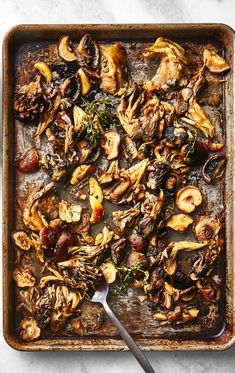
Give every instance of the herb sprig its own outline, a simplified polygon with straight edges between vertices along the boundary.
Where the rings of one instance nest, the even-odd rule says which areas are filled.
[[[135,264],[129,268],[124,265],[120,267],[115,267],[117,268],[119,277],[120,285],[117,286],[114,292],[117,294],[125,293],[128,289],[135,278],[137,273],[141,271],[144,275],[144,279],[142,281],[142,285],[146,284],[149,277],[149,272],[142,269],[142,262]]]
[[[186,153],[184,158],[185,162],[189,163],[191,162],[190,155],[191,154],[194,152],[194,149],[197,138],[198,135],[196,130],[195,129],[191,129],[193,130],[188,131],[189,135],[189,142],[188,146],[189,145],[187,153]]]

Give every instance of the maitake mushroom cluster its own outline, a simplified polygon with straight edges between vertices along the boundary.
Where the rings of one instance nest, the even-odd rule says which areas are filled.
[[[68,327],[81,335],[83,329],[80,318],[80,305],[83,299],[92,295],[103,277],[109,283],[117,283],[116,293],[133,286],[143,290],[138,300],[153,302],[154,318],[160,325],[185,323],[200,317],[202,300],[205,307],[220,300],[220,279],[215,276],[215,265],[223,246],[223,216],[215,216],[207,208],[206,188],[199,188],[200,183],[216,183],[223,178],[226,159],[223,153],[213,153],[220,151],[224,145],[217,136],[214,121],[208,115],[204,107],[206,102],[216,103],[208,98],[208,88],[214,98],[213,85],[229,67],[225,60],[214,51],[204,49],[201,67],[194,71],[188,54],[183,47],[172,41],[159,37],[154,44],[143,51],[143,57],[149,60],[159,59],[160,63],[155,75],[139,86],[131,80],[127,67],[128,56],[124,47],[118,43],[111,45],[100,45],[89,35],[84,35],[76,47],[67,36],[63,36],[58,43],[58,54],[65,67],[61,73],[53,70],[49,64],[39,61],[35,65],[35,79],[16,91],[14,107],[17,118],[24,123],[37,125],[35,136],[46,136],[49,151],[40,149],[30,148],[16,160],[16,165],[20,172],[31,172],[41,167],[53,179],[50,183],[33,188],[26,199],[22,215],[24,226],[11,234],[17,251],[15,268],[13,276],[17,286],[18,310],[21,314],[20,335],[24,342],[39,338],[47,327],[55,334]],[[60,198],[58,179],[70,185],[68,198]],[[101,222],[100,234],[94,235],[92,226]],[[191,177],[191,171],[199,173],[196,179]],[[191,232],[191,240],[185,238],[185,232]],[[200,179],[199,166],[203,174]]]

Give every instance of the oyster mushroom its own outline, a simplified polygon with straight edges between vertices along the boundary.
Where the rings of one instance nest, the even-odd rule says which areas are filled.
[[[63,200],[59,202],[59,218],[63,221],[67,222],[68,223],[76,222],[80,221],[81,217],[82,210],[82,206],[75,204],[70,203],[64,200]]]
[[[118,272],[114,264],[110,262],[105,262],[107,263],[103,263],[100,267],[102,273],[107,283],[109,284],[113,283],[116,279],[117,272]]]
[[[79,107],[75,105],[73,107],[73,117],[74,127],[74,131],[80,134],[85,130],[87,121],[88,120],[87,115],[84,110]]]
[[[94,167],[91,165],[81,165],[77,167],[73,172],[70,182],[71,185],[76,185],[79,183],[86,177],[94,171]]]
[[[32,147],[27,150],[26,151],[21,157],[16,159],[15,163],[18,170],[24,173],[29,173],[38,169],[39,167],[39,158],[38,153],[36,148]]]
[[[118,232],[121,234],[125,231],[126,227],[132,225],[135,218],[140,214],[140,210],[138,208],[134,207],[133,208],[126,210],[121,210],[113,211],[111,215],[112,215],[113,222],[116,227],[117,229],[118,227]]]
[[[221,225],[219,220],[214,218],[210,216],[201,216],[196,219],[194,223],[192,228],[194,236],[199,242],[205,243],[209,243],[219,232],[221,228]]]
[[[108,160],[112,160],[118,157],[120,144],[121,138],[118,132],[114,130],[109,130],[104,133],[104,137],[102,141],[101,142],[101,147],[104,149],[106,157]]]
[[[26,341],[30,341],[35,340],[39,338],[41,334],[41,330],[38,325],[37,321],[32,317],[27,317],[22,320],[20,324],[20,336],[22,340]]]
[[[189,241],[180,241],[178,242],[172,242],[166,247],[162,253],[162,258],[164,263],[163,267],[167,274],[171,276],[172,274],[173,276],[176,270],[177,266],[176,258],[177,260],[177,254],[181,251],[188,251],[197,250],[202,248],[207,245],[202,243],[197,243]]]
[[[80,164],[84,164],[91,153],[91,150],[87,142],[88,141],[82,140],[78,143],[78,145],[77,146],[79,150],[79,153],[80,157],[79,162]]]
[[[35,69],[39,70],[39,72],[43,75],[46,80],[46,83],[49,85],[51,83],[52,77],[52,73],[49,67],[46,63],[42,62],[37,62],[34,66]]]
[[[226,158],[226,156],[222,154],[218,154],[220,155],[214,155],[207,159],[202,168],[202,174],[204,181],[208,184],[214,183],[222,178],[225,172]]]
[[[98,180],[99,184],[105,188],[114,182],[119,179],[120,171],[118,165],[118,160],[114,160],[112,161],[111,161],[109,166],[108,169],[104,172],[100,170],[98,170],[98,175],[99,173]]]
[[[148,47],[143,54],[145,58],[150,59],[150,60],[159,57],[160,59],[160,64],[155,75],[151,81],[145,82],[145,88],[150,91],[155,90],[167,91],[173,87],[177,85],[182,86],[185,82],[184,76],[186,72],[186,66],[188,65],[188,61],[185,55],[185,51],[180,45],[162,37],[159,37],[152,46]]]
[[[68,62],[72,62],[77,60],[77,58],[73,50],[72,43],[69,37],[70,36],[64,35],[66,36],[62,36],[59,42],[58,47],[58,53],[59,55],[64,61]]]
[[[98,45],[91,36],[90,34],[85,34],[80,41],[80,42],[77,48],[77,51],[79,55],[82,59],[83,64],[84,64],[91,68],[92,69],[96,70],[98,68],[100,61],[100,50]]]
[[[175,204],[176,202],[176,207],[181,211],[185,213],[192,213],[195,209],[201,205],[203,201],[203,197],[201,192],[197,187],[190,185],[184,187],[177,192],[176,199]]]
[[[103,193],[101,188],[98,183],[94,178],[90,178],[89,180],[90,196],[90,203],[92,210],[92,214],[90,220],[91,223],[94,224],[98,222],[102,219],[104,213],[104,209],[102,205],[103,199]]]
[[[203,54],[203,58],[204,64],[208,69],[210,72],[215,73],[221,73],[226,71],[230,69],[230,66],[225,62],[224,58],[220,56],[216,53],[207,49],[204,49]]]
[[[126,240],[125,238],[121,238],[119,239],[118,239],[111,244],[111,257],[114,263],[117,265],[120,263],[124,256],[126,251]]]
[[[205,136],[208,137],[212,138],[214,135],[215,129],[214,131],[214,126],[209,119],[204,111],[194,98],[191,98],[189,102],[189,107],[185,115],[185,116],[181,118],[187,123],[197,128],[201,131],[202,131]]]
[[[126,261],[128,269],[138,264],[145,262],[145,255],[142,253],[136,251],[132,251],[128,256]]]
[[[120,44],[118,43],[111,46],[101,46],[101,71],[100,75],[101,79],[100,89],[107,93],[112,95],[116,94],[123,85],[127,83],[126,76],[126,70],[127,54],[125,48]]]
[[[193,223],[193,219],[188,215],[179,213],[177,214],[175,214],[171,215],[167,222],[166,226],[171,228],[179,233],[184,233],[188,227],[189,225]]]
[[[31,248],[32,244],[31,240],[27,233],[24,231],[16,231],[12,233],[12,238],[14,242],[15,245],[22,250],[27,251]]]

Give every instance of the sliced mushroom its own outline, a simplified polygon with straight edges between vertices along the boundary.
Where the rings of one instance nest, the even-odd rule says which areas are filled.
[[[70,36],[64,35],[66,36],[62,36],[59,42],[58,49],[58,53],[61,58],[65,61],[68,62],[72,62],[77,60],[77,58],[74,52],[73,51],[72,43],[69,37]]]
[[[214,155],[207,159],[207,160],[202,168],[202,174],[204,181],[208,184],[214,183],[222,178],[225,172],[226,160],[226,156],[222,154],[218,155]]]
[[[188,227],[189,225],[193,223],[193,219],[188,215],[179,213],[177,214],[171,215],[167,222],[166,226],[171,228],[179,233],[184,233]]]
[[[111,244],[111,257],[114,263],[117,265],[120,263],[124,256],[126,251],[126,239],[124,238],[120,238]]]
[[[27,251],[31,248],[32,244],[31,240],[27,233],[24,231],[16,231],[12,233],[12,237],[14,242],[16,246],[23,250]]]
[[[177,265],[176,258],[179,251],[188,251],[197,250],[202,248],[206,245],[202,243],[197,243],[189,241],[180,241],[178,242],[172,242],[166,247],[162,253],[162,256],[164,264],[164,269],[169,276],[174,275],[175,271],[176,271]]]
[[[117,272],[118,272],[114,264],[110,262],[105,262],[107,263],[103,263],[100,267],[102,273],[107,283],[109,284],[113,283],[116,279]]]
[[[138,264],[146,262],[145,261],[145,255],[142,253],[136,251],[132,251],[128,256],[126,261],[127,263],[127,267],[129,268],[133,267],[133,266]]]
[[[113,211],[111,215],[112,215],[113,222],[116,227],[118,228],[118,232],[121,234],[125,231],[126,227],[131,225],[136,217],[140,214],[140,210],[138,208],[134,207],[127,210],[121,210]]]
[[[66,222],[69,223],[76,222],[80,221],[81,217],[82,210],[82,206],[81,206],[77,204],[72,204],[64,200],[63,200],[59,202],[59,216],[61,220]]]
[[[208,69],[210,72],[215,73],[221,73],[230,69],[230,66],[225,62],[224,58],[220,56],[214,52],[207,49],[204,49],[203,56],[204,64]]]
[[[129,243],[132,251],[141,252],[146,248],[146,240],[140,235],[136,233],[132,233],[129,238]]]
[[[189,107],[185,115],[182,119],[187,123],[193,126],[194,126],[204,133],[205,136],[208,137],[212,138],[214,135],[215,129],[214,131],[214,126],[204,111],[194,98],[191,98],[189,102]]]
[[[19,158],[15,161],[16,166],[18,169],[20,171],[24,173],[29,173],[34,171],[38,169],[39,167],[39,158],[38,153],[36,148],[32,147],[31,147]]]
[[[77,167],[73,172],[70,182],[71,185],[76,185],[79,183],[86,177],[94,171],[94,167],[91,165],[81,165]]]
[[[81,91],[81,95],[84,96],[90,91],[91,87],[91,83],[89,77],[87,76],[82,68],[81,67],[78,71],[78,74],[80,78]]]
[[[112,239],[114,235],[114,232],[112,231],[105,225],[103,228],[102,232],[97,235],[95,239],[95,244],[100,246],[101,247],[107,247],[108,244]]]
[[[199,216],[195,221],[192,228],[193,230],[194,237],[200,242],[205,243],[209,243],[219,232],[221,228],[221,225],[219,220],[214,218],[210,216]]]
[[[124,135],[122,139],[122,144],[123,154],[125,158],[128,162],[132,162],[134,160],[138,157],[138,152],[135,144],[133,140],[127,135]]]
[[[101,142],[101,147],[104,149],[106,157],[108,160],[112,160],[118,157],[120,144],[121,138],[118,132],[114,130],[109,130],[104,133],[104,137],[102,141]]]
[[[30,270],[30,269],[22,267],[20,268],[15,268],[14,272],[13,273],[13,278],[16,282],[17,286],[21,288],[25,287],[34,286],[35,282],[35,278]]]
[[[49,67],[46,63],[42,62],[37,62],[34,66],[35,69],[39,70],[39,71],[44,77],[46,79],[46,83],[49,85],[52,79],[52,73]]]
[[[63,97],[67,98],[73,101],[76,101],[79,96],[81,91],[81,87],[80,80],[77,75],[72,75],[72,76],[64,80],[61,86],[60,93],[61,91],[62,97]]]
[[[184,187],[177,192],[176,199],[176,207],[180,210],[185,213],[192,213],[195,209],[201,205],[203,201],[203,197],[201,191],[197,187],[190,185]]]
[[[91,36],[90,34],[85,34],[80,41],[80,42],[78,46],[77,51],[82,58],[84,63],[89,67],[96,70],[98,68],[100,60],[100,50],[97,44]]]
[[[68,254],[68,247],[73,245],[74,243],[74,236],[68,231],[63,230],[61,234],[56,243],[53,257],[53,261],[58,262],[60,262],[66,259]]]
[[[41,334],[41,330],[38,325],[36,320],[32,317],[27,317],[22,320],[20,324],[20,337],[25,341],[30,341],[35,340],[39,338]]]
[[[90,178],[89,180],[90,196],[90,203],[92,210],[92,214],[90,220],[91,223],[94,224],[98,222],[102,219],[104,213],[104,209],[102,205],[103,199],[103,193],[101,188],[98,183],[94,178]]]
[[[79,162],[80,164],[84,164],[88,158],[91,153],[92,150],[90,148],[87,142],[88,141],[82,140],[78,143],[78,145],[77,146],[79,150],[80,156]]]

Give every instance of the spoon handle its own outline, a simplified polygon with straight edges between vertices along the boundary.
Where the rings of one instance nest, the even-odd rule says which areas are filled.
[[[114,325],[117,329],[121,337],[125,342],[145,372],[150,373],[155,373],[154,369],[152,367],[144,354],[139,348],[133,339],[115,315],[107,303],[108,302],[103,302],[103,306],[106,312]]]

